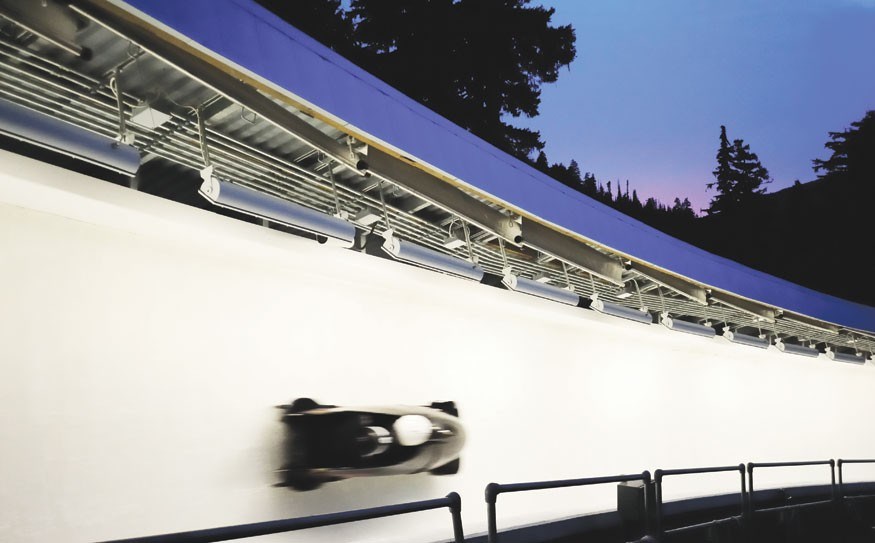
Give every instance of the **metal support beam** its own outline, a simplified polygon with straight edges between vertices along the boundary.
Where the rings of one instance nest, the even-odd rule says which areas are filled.
[[[711,299],[725,305],[749,314],[759,319],[772,323],[775,321],[776,313],[774,309],[768,306],[722,291],[716,291],[711,294]]]
[[[632,268],[641,275],[654,282],[671,289],[694,301],[703,305],[707,305],[707,293],[705,289],[685,280],[642,263],[632,262]]]
[[[838,335],[840,331],[840,327],[826,322],[799,314],[784,310],[783,313],[782,319],[794,322],[814,328],[826,333]]]
[[[246,108],[285,131],[355,171],[358,159],[350,156],[348,147],[308,123],[249,84],[214,65],[201,53],[167,34],[153,29],[115,5],[94,0],[77,0],[71,5],[74,10],[137,44],[154,55],[237,103],[244,104]],[[405,161],[372,147],[367,154],[368,173],[399,186],[483,229],[488,230],[512,243],[519,244],[522,240],[521,230],[518,224],[506,215],[446,182]]]
[[[83,48],[75,43],[78,29],[75,19],[66,6],[53,2],[44,2],[40,4],[31,0],[7,0],[0,3],[0,17],[4,17],[35,35],[45,40],[75,56],[88,60],[91,56],[91,51]]]
[[[533,221],[523,218],[524,244],[573,266],[581,268],[617,286],[623,286],[622,275],[624,269],[619,259],[602,253],[591,247],[583,242]]]

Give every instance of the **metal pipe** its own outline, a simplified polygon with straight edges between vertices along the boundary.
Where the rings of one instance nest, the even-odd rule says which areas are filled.
[[[461,506],[459,495],[454,492],[444,498],[332,513],[280,520],[207,529],[117,540],[104,543],[208,543],[255,537],[267,535],[381,518],[444,508],[449,508],[452,516],[455,543],[465,543],[460,514]]]

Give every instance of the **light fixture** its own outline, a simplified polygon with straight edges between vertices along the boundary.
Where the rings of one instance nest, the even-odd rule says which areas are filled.
[[[115,140],[86,130],[72,124],[21,106],[7,100],[0,99],[0,132],[14,138],[94,164],[132,177],[139,168],[140,160],[139,152],[133,147]]]
[[[866,363],[866,358],[859,353],[858,354],[854,354],[839,352],[827,347],[826,352],[827,357],[831,360],[862,365]]]
[[[396,237],[391,229],[383,232],[384,242],[381,249],[393,259],[456,276],[478,281],[484,277],[484,271],[472,262],[439,252]]]
[[[538,272],[534,275],[533,280],[540,283],[549,283],[550,279],[551,279],[549,275],[543,272]]]
[[[352,219],[352,221],[364,227],[368,227],[380,221],[382,217],[378,211],[368,206],[366,206],[359,211]]]
[[[555,301],[560,303],[577,306],[580,298],[574,291],[543,283],[533,280],[513,275],[508,267],[504,272],[502,280],[502,284],[510,290]]]
[[[735,343],[760,348],[765,349],[769,347],[770,342],[766,337],[753,336],[732,331],[725,327],[723,337],[729,341]]]
[[[775,347],[780,351],[787,354],[792,354],[817,358],[820,353],[815,349],[807,346],[783,342],[779,337],[775,342]]]
[[[450,234],[443,239],[442,244],[445,248],[452,250],[458,249],[466,245],[465,240],[460,238],[457,234]]]
[[[601,300],[595,292],[591,297],[592,301],[590,307],[595,310],[601,313],[631,320],[642,323],[649,324],[653,322],[649,312],[644,311]]]
[[[340,218],[320,212],[274,196],[218,179],[212,175],[212,166],[202,170],[201,174],[204,180],[198,192],[213,204],[260,218],[279,223],[323,237],[333,244],[350,247],[354,244],[356,229],[354,225]]]
[[[668,329],[680,332],[711,338],[717,334],[712,326],[672,318],[669,314],[663,312],[660,316],[660,322]]]
[[[135,124],[151,129],[154,129],[162,125],[171,119],[171,115],[158,110],[152,107],[147,101],[134,107],[131,112],[130,121]]]

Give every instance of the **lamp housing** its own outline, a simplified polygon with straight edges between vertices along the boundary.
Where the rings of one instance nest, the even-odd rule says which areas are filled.
[[[649,312],[643,311],[602,300],[596,293],[590,297],[591,301],[590,307],[596,311],[601,313],[626,319],[645,324],[652,324],[653,320]]]
[[[208,167],[201,172],[203,180],[199,193],[209,201],[215,205],[278,223],[326,238],[327,242],[349,248],[355,244],[356,230],[354,225],[340,218],[308,208],[287,200],[219,179],[212,175],[212,167]]]
[[[513,275],[509,269],[505,269],[502,279],[502,284],[510,290],[555,301],[561,303],[575,306],[579,304],[580,298],[573,290],[539,282],[535,280],[530,279]]]
[[[384,242],[381,249],[393,259],[451,275],[477,281],[483,280],[484,271],[474,263],[424,247],[415,243],[403,240],[395,236],[390,228],[383,233]]]

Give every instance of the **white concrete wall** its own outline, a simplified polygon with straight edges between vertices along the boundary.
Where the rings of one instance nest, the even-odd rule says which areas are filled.
[[[2,152],[0,169],[0,541],[90,541],[282,518],[437,497],[454,490],[461,492],[466,532],[485,531],[485,483],[604,475],[653,469],[759,461],[874,456],[875,437],[867,420],[875,410],[875,368],[802,358],[674,333],[655,325],[648,327],[317,244],[152,197]],[[283,429],[274,406],[301,395],[340,405],[457,401],[470,437],[458,476],[404,476],[334,483],[306,494],[273,487]],[[284,541],[433,541],[451,536],[448,512],[438,511],[275,538]],[[614,488],[501,496],[500,527],[613,508]],[[666,497],[730,492],[737,488],[732,474],[668,481]],[[827,482],[826,468],[799,468],[757,473],[758,485]],[[850,467],[848,480],[875,478],[862,467]]]

